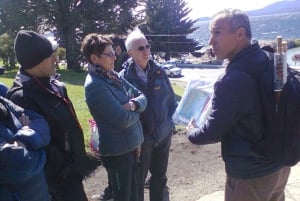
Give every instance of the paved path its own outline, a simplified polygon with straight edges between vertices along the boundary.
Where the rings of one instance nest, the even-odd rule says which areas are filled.
[[[293,167],[292,166],[291,172],[285,192],[286,197],[286,201],[299,201],[300,199],[300,163],[298,163],[298,164]],[[210,194],[206,195],[202,197],[198,200],[196,201],[223,201],[224,199],[224,191],[217,191]]]

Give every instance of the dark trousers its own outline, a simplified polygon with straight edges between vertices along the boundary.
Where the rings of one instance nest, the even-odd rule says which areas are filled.
[[[0,185],[0,201],[49,201],[48,187],[47,184],[44,173],[43,171],[39,171],[41,172],[33,176],[29,179],[22,181],[15,182],[14,184],[6,184]]]
[[[140,160],[140,164],[138,170],[138,175],[139,197],[139,201],[144,201],[144,185],[147,175],[149,169],[151,174],[150,187],[150,191],[149,195],[150,197],[150,201],[163,201],[164,197],[164,190],[166,186],[167,180],[167,176],[166,176],[168,164],[169,154],[170,147],[172,134],[170,133],[164,140],[159,143],[152,140],[148,140],[146,135],[143,145],[142,143],[142,148]]]
[[[71,175],[66,178],[66,179],[57,181],[59,180],[55,179],[53,180],[48,178],[47,178],[49,190],[50,196],[51,194],[51,201],[88,201],[87,197],[85,193],[84,188],[81,177],[77,175]]]
[[[112,188],[114,199],[114,201],[137,201],[137,183],[136,178],[137,160],[136,155],[134,151],[118,156],[111,156],[107,157],[102,156],[101,158],[104,166],[108,174],[109,183]]]

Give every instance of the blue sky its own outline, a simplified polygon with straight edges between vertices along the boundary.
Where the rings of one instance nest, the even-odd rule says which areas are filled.
[[[204,0],[184,0],[187,2],[187,6],[192,9],[191,13],[190,14],[190,18],[195,19],[199,18],[200,17],[209,17],[213,15],[215,13],[225,8],[236,8],[245,11],[263,8],[264,7],[275,2],[279,1],[281,0],[248,0],[244,1],[240,0],[208,0],[210,1]]]

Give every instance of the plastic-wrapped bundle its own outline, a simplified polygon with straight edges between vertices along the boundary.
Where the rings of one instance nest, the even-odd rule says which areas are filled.
[[[200,126],[206,121],[207,117],[210,112],[211,108],[211,97],[213,90],[213,84],[215,83],[207,80],[202,80],[198,79],[196,80],[190,80],[188,83],[184,93],[173,116],[173,119],[176,124],[180,124],[187,125],[191,119],[192,118],[194,118],[198,126]]]

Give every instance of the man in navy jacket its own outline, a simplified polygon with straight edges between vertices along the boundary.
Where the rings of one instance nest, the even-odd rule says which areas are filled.
[[[247,15],[236,9],[226,9],[216,14],[210,24],[210,28],[211,34],[209,42],[217,59],[222,60],[227,59],[228,63],[225,74],[215,83],[214,90],[214,95],[212,101],[212,110],[205,124],[202,128],[195,129],[192,121],[187,127],[189,131],[188,138],[192,143],[201,145],[212,143],[221,142],[222,155],[225,165],[227,176],[225,191],[225,201],[251,201],[255,200],[260,201],[284,201],[284,191],[290,171],[290,167],[284,167],[267,159],[264,154],[262,145],[264,125],[262,105],[259,92],[257,80],[252,75],[262,76],[269,66],[270,61],[266,54],[262,51],[257,43],[251,44],[251,32],[250,23]],[[268,78],[267,83],[273,83],[272,75]]]
[[[168,164],[169,152],[174,125],[172,118],[177,106],[177,102],[169,80],[164,70],[151,59],[150,50],[150,46],[145,36],[138,28],[128,35],[125,43],[128,54],[131,58],[121,66],[125,69],[119,73],[123,76],[145,94],[148,100],[148,104],[145,111],[141,113],[140,120],[143,126],[144,142],[142,146],[140,170],[139,201],[144,201],[144,183],[147,175],[149,169],[151,174],[150,187],[150,201],[162,201],[168,199],[164,193],[164,189],[166,188],[167,178],[166,176]]]

